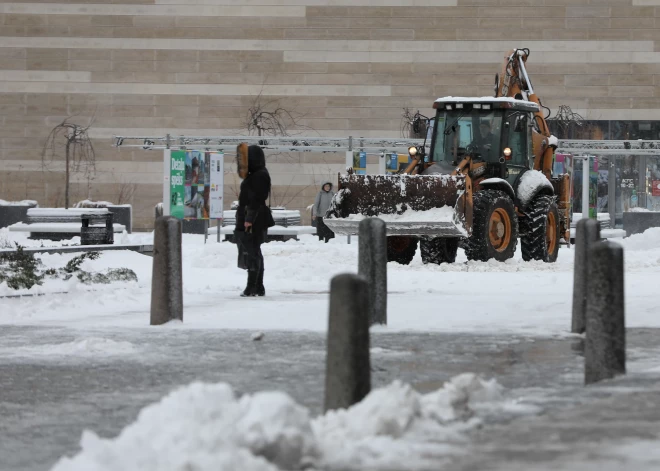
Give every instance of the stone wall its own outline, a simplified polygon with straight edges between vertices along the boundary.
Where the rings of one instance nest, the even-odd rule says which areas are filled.
[[[66,2],[0,2],[0,157],[4,166],[0,179],[0,199],[37,199],[42,206],[62,204],[62,164],[43,171],[40,161],[42,147],[49,130],[67,117],[83,125],[94,115],[93,133],[97,155],[97,170],[92,184],[77,175],[72,191],[76,197],[117,201],[122,189],[137,184],[134,200],[136,228],[151,226],[153,205],[161,199],[161,153],[112,148],[110,139],[113,134],[146,135],[180,134],[233,135],[245,132],[245,117],[254,100],[272,101],[299,114],[304,135],[399,136],[404,106],[429,114],[435,97],[447,95],[490,95],[505,52],[514,46],[531,48],[529,68],[538,96],[553,110],[564,104],[589,119],[656,120],[660,97],[660,0],[335,0],[116,0],[95,3],[85,0]],[[281,156],[272,162],[276,198],[299,210],[310,204],[319,184],[342,168],[343,157],[326,155],[326,163],[307,155],[303,166],[299,156]]]

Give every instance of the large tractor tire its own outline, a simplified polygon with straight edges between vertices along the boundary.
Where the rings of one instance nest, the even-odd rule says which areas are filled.
[[[472,233],[466,242],[464,247],[468,260],[488,261],[490,258],[499,261],[505,261],[513,257],[516,249],[518,236],[518,224],[513,202],[507,194],[499,190],[483,190],[473,194],[473,214]]]
[[[410,264],[416,252],[418,244],[418,239],[411,237],[406,237],[392,236],[387,238],[387,258],[388,262],[394,261],[404,265]]]
[[[524,261],[537,260],[541,260],[545,262],[552,263],[556,261],[558,256],[560,232],[559,213],[557,205],[554,197],[542,195],[537,197],[530,203],[525,216],[520,220],[522,256]]]
[[[433,263],[431,264],[454,263],[456,258],[459,242],[459,238],[433,238],[435,239],[426,240],[422,239],[420,242],[421,256],[424,264]]]

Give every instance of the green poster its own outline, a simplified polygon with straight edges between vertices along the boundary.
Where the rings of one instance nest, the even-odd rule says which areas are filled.
[[[171,151],[170,168],[170,215],[177,218],[182,219],[184,218],[184,200],[185,188],[184,184],[185,180],[185,165],[186,151]]]

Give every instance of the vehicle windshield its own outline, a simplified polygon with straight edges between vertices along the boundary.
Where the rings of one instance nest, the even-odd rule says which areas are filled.
[[[471,154],[475,160],[492,161],[498,161],[501,154],[500,144],[501,114],[491,110],[473,109],[457,109],[453,110],[439,110],[436,116],[435,137],[433,145],[433,162],[447,161],[455,165],[464,155]]]

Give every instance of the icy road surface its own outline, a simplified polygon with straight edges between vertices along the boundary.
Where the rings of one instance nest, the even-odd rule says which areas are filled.
[[[137,272],[139,283],[92,286],[54,281],[21,293],[29,296],[0,298],[0,470],[48,470],[63,456],[76,456],[84,430],[82,455],[59,462],[57,471],[135,469],[134,442],[150,436],[166,451],[179,439],[157,420],[170,416],[174,429],[188,435],[180,463],[164,468],[149,445],[136,448],[147,462],[141,469],[183,469],[191,463],[201,469],[277,469],[261,457],[265,450],[288,450],[272,459],[307,459],[320,468],[333,469],[350,464],[349,469],[655,469],[659,468],[660,352],[660,300],[657,294],[660,268],[660,228],[623,241],[626,264],[626,313],[630,375],[586,390],[582,387],[583,339],[569,334],[572,286],[572,250],[563,247],[557,264],[525,263],[518,256],[507,263],[467,263],[461,251],[455,265],[425,266],[418,255],[410,266],[389,265],[389,326],[372,328],[373,388],[383,388],[351,417],[321,418],[329,278],[338,273],[357,271],[357,240],[348,246],[344,237],[325,245],[309,235],[299,242],[265,244],[267,298],[238,299],[246,273],[235,268],[236,248],[230,244],[203,243],[201,236],[184,237],[184,323],[149,328],[150,258],[132,252],[107,253],[83,266],[90,270],[127,267]],[[62,267],[73,255],[43,255],[45,266]],[[196,381],[230,384],[237,396],[251,394],[238,403],[225,386],[185,386]],[[209,422],[205,400],[225,419]],[[150,235],[135,235],[117,241],[149,243]],[[289,396],[259,396],[260,391],[281,390]],[[364,440],[336,441],[352,434],[365,435]],[[141,409],[153,403],[151,415],[137,416]],[[357,421],[374,418],[370,426],[361,429]],[[0,296],[17,294],[0,284]],[[294,423],[283,426],[282,417],[295,417]],[[418,393],[392,383],[411,384]],[[483,409],[485,398],[495,403]]]

